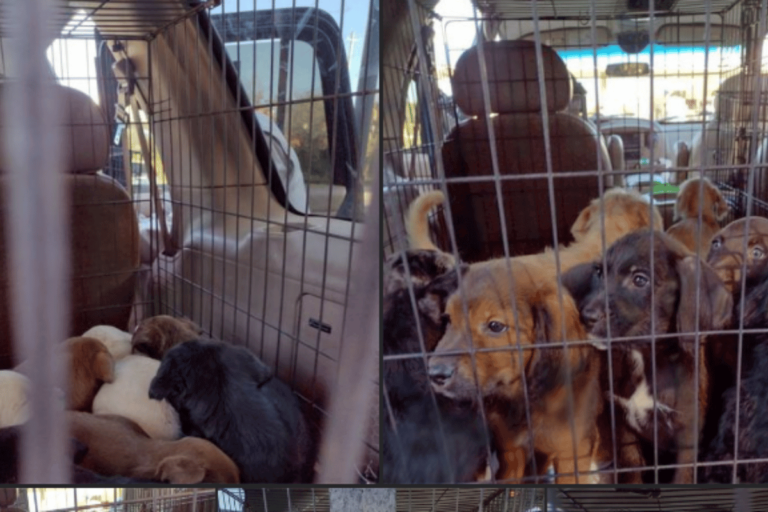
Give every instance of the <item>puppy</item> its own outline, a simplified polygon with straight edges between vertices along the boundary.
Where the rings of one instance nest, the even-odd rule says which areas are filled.
[[[175,484],[220,483],[240,483],[239,472],[234,462],[213,444],[203,439],[188,437],[173,441],[166,441],[149,438],[139,426],[130,420],[119,416],[97,415],[72,411],[66,414],[73,437],[88,448],[78,465],[103,476],[120,476],[138,479],[148,479]]]
[[[117,362],[115,369],[115,378],[113,382],[105,385],[100,389],[93,402],[93,413],[101,415],[117,415],[130,419],[139,425],[150,438],[163,440],[175,440],[181,436],[181,423],[177,412],[168,401],[159,401],[150,399],[149,394],[150,385],[161,365],[160,361],[141,355],[129,355]]]
[[[721,193],[707,178],[692,178],[681,184],[676,201],[674,215],[675,224],[668,228],[667,234],[677,240],[689,250],[698,255],[701,259],[705,259],[710,249],[711,240],[720,228],[719,223],[728,213],[728,205]],[[699,239],[699,212],[701,208],[701,235]],[[700,187],[702,188],[701,203],[700,202]]]
[[[310,479],[313,461],[309,460],[309,438],[306,424],[297,399],[288,386],[274,377],[268,367],[246,349],[218,342],[197,340],[177,345],[166,354],[149,389],[149,397],[156,400],[166,400],[179,412],[184,434],[202,437],[217,445],[234,460],[240,470],[241,480],[245,483],[297,482]]]
[[[553,463],[558,484],[589,482],[598,438],[596,419],[602,406],[599,383],[600,359],[597,350],[587,343],[571,345],[565,351],[562,346],[538,348],[540,343],[586,340],[587,335],[579,320],[578,311],[570,296],[563,294],[561,309],[556,286],[536,274],[537,268],[513,259],[510,267],[476,264],[470,266],[462,280],[462,290],[448,298],[446,310],[449,319],[446,331],[429,360],[429,377],[435,391],[454,400],[475,400],[479,395],[484,400],[499,455],[499,480],[522,479],[529,459],[526,454],[531,443],[535,452],[537,470],[541,475]],[[573,411],[569,408],[567,387],[572,385]],[[530,429],[527,421],[526,406],[530,417]],[[571,423],[577,437],[572,439]],[[469,353],[471,349],[483,351]]]
[[[744,333],[743,346],[744,360],[752,363],[743,367],[738,410],[739,418],[739,436],[735,436],[736,404],[736,385],[724,393],[725,409],[719,420],[717,436],[709,443],[705,460],[710,461],[732,462],[734,458],[734,446],[738,442],[738,460],[761,459],[768,458],[768,441],[762,435],[768,433],[768,419],[764,413],[768,387],[768,335],[764,332]],[[745,329],[768,329],[768,266],[764,263],[757,270],[757,275],[748,278],[744,304],[739,306],[737,314],[743,317]],[[739,463],[737,470],[737,482],[732,482],[732,463],[703,467],[703,481],[715,483],[768,483],[768,463]],[[735,345],[731,349],[737,351]]]
[[[132,349],[131,344],[131,334],[109,325],[98,325],[83,333],[82,337],[87,337],[94,338],[102,342],[110,353],[115,361],[116,361],[130,354]]]
[[[65,358],[69,371],[69,387],[67,395],[67,408],[72,410],[91,411],[93,401],[96,394],[103,384],[113,382],[115,377],[114,370],[114,359],[104,344],[95,338],[83,337],[76,337],[68,339],[54,349],[57,357]],[[26,361],[15,367],[16,371],[27,376],[35,370]]]
[[[435,276],[427,284],[414,286],[417,307],[414,311],[408,289],[401,289],[385,297],[383,319],[383,352],[385,356],[413,354],[412,358],[384,360],[384,386],[389,405],[385,410],[384,437],[382,447],[383,468],[381,482],[402,484],[451,483],[474,481],[486,470],[489,438],[489,433],[473,403],[457,402],[439,395],[433,398],[423,357],[419,333],[426,352],[431,352],[445,331],[443,315],[445,299],[456,290],[459,268]],[[438,251],[422,251],[407,252],[408,261],[421,268],[433,268],[440,265],[425,265],[425,255],[430,254],[434,259],[441,258]]]
[[[133,353],[145,355],[154,359],[162,359],[166,352],[178,344],[199,338],[203,333],[202,329],[189,319],[172,317],[167,315],[159,315],[145,319],[138,324],[131,341]]]
[[[4,370],[0,372],[0,428],[9,427],[24,424],[29,418],[29,405],[28,400],[29,382],[27,378],[23,375],[14,371]]]
[[[730,319],[732,298],[713,270],[701,260],[698,279],[696,273],[696,257],[668,235],[657,232],[651,244],[651,232],[646,230],[627,235],[611,246],[607,252],[605,273],[608,284],[588,302],[580,314],[587,319],[591,338],[605,341],[610,327],[610,337],[627,337],[629,341],[618,343],[634,362],[634,372],[615,382],[613,399],[624,409],[626,421],[642,437],[653,440],[653,408],[661,420],[661,441],[669,443],[666,449],[676,451],[678,464],[691,464],[694,460],[694,450],[699,441],[708,399],[708,367],[702,339],[697,341],[692,333],[698,328],[703,331],[721,329]],[[656,339],[656,402],[653,398],[652,364],[650,335],[677,333],[677,338]],[[675,472],[674,483],[693,483],[693,472],[691,467],[680,467]],[[698,356],[699,380],[695,381],[695,364]],[[697,317],[695,308],[697,292],[700,303]],[[651,254],[653,250],[653,276],[651,281]],[[605,313],[606,296],[611,316]],[[698,388],[698,403],[693,399]],[[698,414],[698,429],[693,428]],[[662,435],[669,431],[669,440]]]
[[[754,216],[739,219],[730,223],[713,237],[707,258],[707,262],[716,272],[727,288],[732,292],[741,291],[741,272],[745,256],[747,272],[759,265],[768,253],[768,219]],[[747,251],[744,255],[744,237],[747,237]],[[748,224],[749,231],[745,232]]]

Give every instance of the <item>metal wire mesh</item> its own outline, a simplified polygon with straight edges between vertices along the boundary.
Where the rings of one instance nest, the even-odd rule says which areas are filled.
[[[444,412],[423,427],[435,441],[434,454],[413,455],[414,464],[453,459],[448,454],[457,443],[442,402],[456,396],[435,394],[437,370],[433,350],[469,363],[450,369],[468,382],[460,397],[474,400],[475,416],[492,428],[483,455],[493,480],[501,480],[493,457],[510,457],[510,444],[524,453],[524,480],[567,482],[580,473],[613,482],[641,469],[646,482],[670,482],[690,466],[692,480],[701,481],[708,468],[721,465],[743,482],[745,461],[760,462],[763,456],[738,456],[741,437],[738,412],[729,446],[732,456],[711,460],[710,443],[721,418],[702,405],[710,416],[685,420],[702,440],[694,443],[695,460],[681,463],[659,435],[662,412],[649,405],[651,435],[641,463],[617,468],[617,453],[624,449],[617,423],[626,420],[611,399],[601,405],[608,416],[607,450],[613,454],[600,464],[560,472],[534,446],[534,437],[549,437],[547,421],[558,421],[562,443],[577,458],[576,444],[570,441],[582,428],[578,376],[586,362],[540,367],[558,391],[563,408],[546,416],[547,399],[532,403],[539,375],[522,372],[556,349],[566,359],[589,346],[590,340],[570,337],[557,312],[552,330],[534,341],[528,340],[534,296],[527,286],[556,290],[554,312],[564,308],[563,274],[573,261],[560,259],[563,247],[575,242],[571,228],[581,211],[615,185],[641,193],[662,215],[666,229],[672,225],[676,197],[686,179],[707,176],[730,207],[716,229],[734,220],[765,215],[763,142],[766,138],[763,49],[766,6],[759,2],[592,2],[415,2],[392,4],[386,9],[383,63],[384,93],[383,142],[385,220],[384,243],[385,272],[401,273],[407,288],[384,298],[384,367],[394,373],[408,366],[426,383],[426,403]],[[743,315],[737,307],[727,329],[706,329],[698,320],[690,335],[698,341],[689,368],[694,382],[701,382],[709,369],[710,401],[723,408],[722,393],[730,387],[736,411],[760,410],[753,393],[745,406],[740,385],[748,373],[741,359],[749,357],[762,329],[745,331]],[[434,189],[444,192],[446,202],[429,214],[430,237],[442,251],[469,265],[468,275],[458,271],[455,285],[432,324],[422,304],[431,290],[424,282],[424,259],[398,266],[397,257],[409,249],[405,228],[407,207],[419,193]],[[659,404],[661,347],[684,331],[660,330],[656,314],[649,314],[647,375],[649,403]],[[385,377],[385,400],[393,452],[414,419],[400,409]],[[629,382],[608,356],[601,366],[600,390],[611,397]],[[730,336],[725,353],[734,359],[735,381],[719,371],[721,360],[703,359],[719,336]],[[552,277],[514,257],[538,253],[548,247],[560,248],[551,252]],[[480,334],[498,304],[504,312],[499,321],[510,333],[507,341]],[[607,248],[607,201],[597,202],[603,249]],[[606,336],[611,351],[631,350],[633,337],[610,336]],[[704,276],[707,248],[694,247],[696,280]],[[699,283],[691,296],[677,298],[704,312]],[[411,321],[410,347],[400,353],[405,323]],[[745,283],[733,289],[733,302],[745,305]],[[661,298],[652,286],[648,311],[658,311]],[[604,250],[582,261],[605,267]],[[709,389],[696,385],[689,398],[696,404]],[[505,433],[492,424],[506,414]],[[658,268],[650,251],[650,282]],[[744,277],[748,264],[742,258],[737,265]],[[750,422],[748,436],[761,436]],[[694,217],[702,225],[702,206]]]
[[[75,320],[69,335],[79,335],[95,324],[111,324],[128,331],[149,315],[168,314],[192,318],[209,336],[249,348],[295,390],[309,419],[314,445],[320,446],[335,383],[348,370],[339,364],[347,331],[356,333],[355,345],[377,349],[377,330],[369,318],[347,317],[351,297],[373,305],[377,297],[374,289],[358,290],[354,283],[365,227],[376,225],[377,215],[371,214],[378,138],[378,1],[350,4],[342,0],[263,2],[240,0],[203,1],[58,1],[50,25],[57,36],[47,51],[51,71],[60,85],[83,92],[98,104],[105,120],[86,123],[96,131],[106,128],[109,150],[108,163],[77,177],[84,188],[106,183],[121,199],[82,195],[73,208],[101,208],[102,233],[94,233],[89,224],[96,214],[90,212],[74,238],[93,242],[90,250],[107,258],[110,251],[134,252],[137,260],[116,270],[95,269],[84,248],[73,248],[77,268],[73,287],[88,298],[74,304]],[[350,413],[349,424],[365,424],[363,438],[344,441],[363,445],[364,459],[356,462],[357,481],[375,481],[378,467],[378,379],[368,375],[358,385],[370,395],[370,407]],[[2,369],[19,362],[9,345],[0,347]],[[10,82],[18,71],[6,54],[2,76]],[[139,222],[125,222],[124,205],[130,205]],[[3,29],[15,23],[6,8],[0,16]],[[120,298],[114,293],[118,278],[124,284]]]
[[[213,512],[217,509],[215,489],[196,489],[192,488],[180,489],[169,488],[159,489],[135,489],[113,488],[106,489],[92,488],[18,488],[15,508],[27,512],[76,512],[81,510],[99,512]]]

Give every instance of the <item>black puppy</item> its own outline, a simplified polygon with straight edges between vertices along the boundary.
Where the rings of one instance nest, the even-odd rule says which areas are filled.
[[[311,481],[310,440],[306,423],[300,409],[298,400],[286,384],[274,377],[269,368],[246,349],[214,341],[195,340],[178,345],[167,352],[149,389],[149,397],[158,400],[166,399],[179,412],[183,434],[198,436],[213,442],[237,464],[241,473],[241,481],[248,483],[289,483]]]
[[[743,342],[743,370],[739,401],[739,435],[735,436],[736,404],[736,386],[724,392],[725,411],[720,419],[717,435],[709,445],[705,461],[733,461],[735,444],[738,440],[738,460],[761,459],[768,458],[768,415],[764,414],[768,406],[768,332],[744,333]],[[736,318],[743,315],[744,329],[768,329],[768,265],[762,264],[758,271],[747,277],[744,303],[736,309]],[[768,483],[768,463],[740,463],[737,468],[738,483]],[[704,481],[716,483],[732,483],[732,463],[719,466],[709,466],[702,469]],[[735,342],[731,351],[738,352]]]
[[[414,354],[411,358],[384,360],[384,386],[389,404],[385,409],[384,439],[382,445],[382,483],[418,484],[433,483],[457,483],[475,480],[487,467],[488,431],[473,404],[455,402],[441,395],[434,396],[429,383],[423,352],[432,352],[445,331],[444,307],[447,297],[458,288],[458,274],[464,267],[452,268],[442,252],[428,250],[413,250],[389,259],[386,264],[385,290],[383,324],[383,352],[385,356]],[[413,279],[409,281],[405,272],[406,264]],[[415,299],[415,309],[409,288],[409,282]]]
[[[695,447],[699,442],[708,400],[709,381],[704,336],[697,341],[693,333],[697,328],[703,331],[720,329],[730,320],[732,301],[730,294],[712,269],[667,235],[646,230],[629,234],[612,245],[606,254],[606,268],[596,270],[601,292],[592,296],[580,312],[594,339],[605,340],[610,330],[611,337],[628,338],[620,350],[631,357],[623,366],[631,372],[627,375],[614,375],[614,399],[624,410],[627,424],[647,440],[654,440],[654,409],[661,428],[657,431],[662,450],[675,452],[678,465],[692,463]],[[693,479],[692,467],[680,467],[675,472],[674,483],[691,483]],[[673,338],[655,339],[656,367],[652,365],[651,334],[678,334]],[[699,293],[699,310],[695,309]],[[698,383],[695,378],[698,364]],[[607,299],[609,313],[605,308]]]

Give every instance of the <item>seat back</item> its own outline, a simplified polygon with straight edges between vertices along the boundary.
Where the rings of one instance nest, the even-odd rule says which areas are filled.
[[[84,92],[62,87],[64,145],[62,155],[69,201],[71,286],[70,299],[70,331],[62,337],[80,335],[94,325],[107,324],[123,329],[127,329],[134,297],[136,275],[139,265],[139,243],[137,219],[130,196],[118,182],[99,171],[107,165],[109,150],[109,128],[99,107]],[[9,291],[7,245],[5,219],[7,211],[6,185],[8,177],[0,174],[0,368],[8,368],[18,363],[14,356],[12,337],[13,318],[10,313],[11,296]],[[0,173],[8,170],[8,157],[0,147]],[[40,312],[42,319],[46,312]]]
[[[490,103],[491,120],[500,175],[507,176],[547,172],[547,155],[535,47],[531,41],[497,41],[483,44]],[[601,169],[609,173],[612,169],[605,143],[594,125],[566,112],[572,97],[572,80],[562,59],[550,47],[542,46],[545,93],[552,171],[556,175],[569,171],[593,171]],[[474,47],[465,52],[457,62],[452,82],[455,102],[463,112],[474,117],[457,125],[447,137],[442,148],[447,178],[493,176],[490,140],[484,102],[478,48]],[[476,261],[503,255],[504,251],[496,187],[493,179],[479,182],[449,183],[449,191],[454,227],[460,244],[459,251],[466,261]],[[554,225],[551,218],[547,177],[501,180],[502,208],[512,255],[536,252],[553,243]],[[582,208],[598,195],[599,185],[597,176],[554,178],[554,195],[558,243],[571,241],[570,228]]]

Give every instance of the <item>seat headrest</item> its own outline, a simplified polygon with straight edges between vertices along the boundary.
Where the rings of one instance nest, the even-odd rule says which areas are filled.
[[[491,112],[500,114],[540,112],[541,100],[539,85],[535,43],[530,40],[485,42],[483,46],[488,81]],[[470,115],[481,115],[485,112],[479,63],[479,48],[475,46],[463,53],[456,64],[452,80],[454,98],[456,103],[462,111]],[[542,56],[547,107],[548,112],[556,112],[564,110],[569,105],[572,95],[572,80],[565,64],[558,54],[550,47],[542,45]]]
[[[85,174],[94,173],[106,167],[109,160],[109,152],[110,138],[109,128],[102,111],[89,96],[82,92],[74,89],[57,85],[51,85],[51,93],[59,96],[64,141],[61,154],[62,162],[62,170],[68,173],[77,174]],[[2,143],[0,145],[0,171],[6,171],[9,167],[9,158]],[[3,101],[0,101],[0,137],[5,128],[3,124],[5,118]],[[3,88],[10,85],[0,83],[0,98],[3,98]]]

